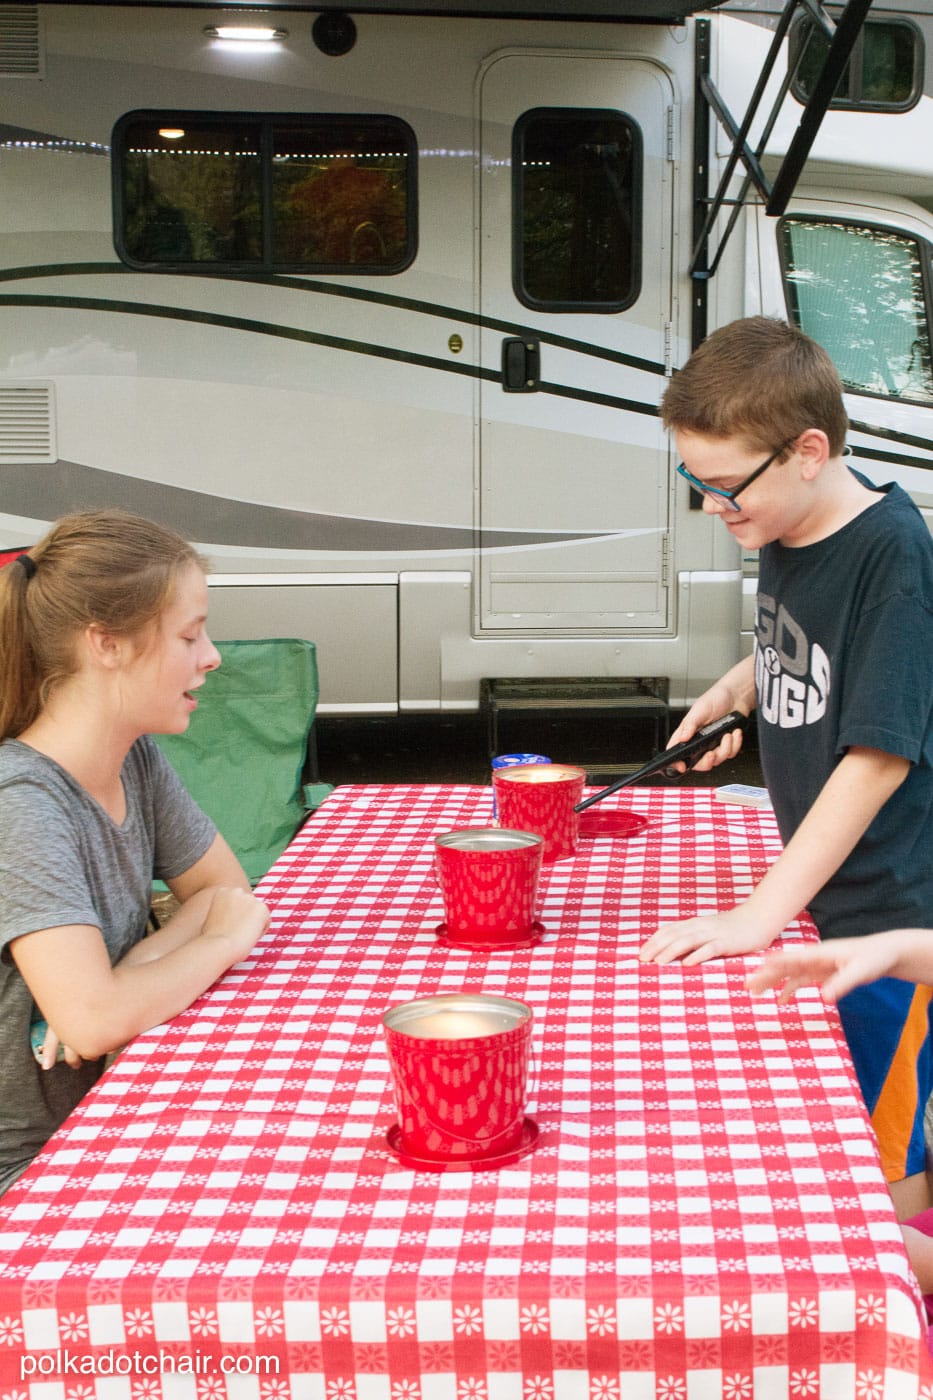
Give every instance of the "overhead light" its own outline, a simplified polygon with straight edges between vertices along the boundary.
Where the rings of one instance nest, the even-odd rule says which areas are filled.
[[[165,127],[158,130],[158,135],[164,139],[169,140],[177,140],[183,138],[185,134],[184,129],[175,127]]]
[[[206,26],[203,31],[209,38],[248,43],[269,43],[286,38],[288,30],[268,27],[250,26]]]

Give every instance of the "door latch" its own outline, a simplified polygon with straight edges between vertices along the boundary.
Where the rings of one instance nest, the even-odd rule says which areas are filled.
[[[534,338],[523,337],[504,339],[502,347],[502,382],[504,391],[514,393],[526,393],[538,391],[540,383],[540,342]]]

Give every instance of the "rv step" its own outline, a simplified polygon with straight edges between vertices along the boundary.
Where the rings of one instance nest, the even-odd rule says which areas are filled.
[[[597,711],[627,719],[643,718],[650,721],[653,727],[654,751],[658,751],[668,739],[670,714],[666,693],[667,682],[661,679],[600,678],[487,678],[481,681],[480,704],[486,715],[489,753],[491,758],[500,752],[499,719],[505,713],[562,713],[568,716]],[[611,765],[599,765],[601,771],[607,771]]]

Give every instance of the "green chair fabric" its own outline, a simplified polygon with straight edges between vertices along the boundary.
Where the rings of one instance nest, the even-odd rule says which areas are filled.
[[[274,639],[217,642],[222,661],[198,692],[198,707],[185,734],[154,736],[194,798],[211,817],[240,860],[252,884],[260,879],[287,845],[307,814],[332,788],[318,782],[306,789],[302,786],[307,763],[319,691],[315,644],[301,639]]]

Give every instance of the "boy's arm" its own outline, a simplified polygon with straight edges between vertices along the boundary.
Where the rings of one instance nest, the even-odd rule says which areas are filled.
[[[903,782],[911,766],[907,760],[876,749],[854,746],[842,758],[784,851],[744,903],[727,912],[663,925],[647,940],[640,953],[641,960],[667,963],[682,958],[686,964],[697,964],[710,958],[759,951],[769,946],[843,864],[886,801]]]
[[[933,929],[903,928],[857,937],[791,945],[766,957],[759,968],[747,978],[746,986],[754,995],[771,988],[780,988],[779,1001],[788,1002],[800,987],[820,984],[824,1000],[833,1003],[857,986],[888,975],[914,982],[933,984]]]

